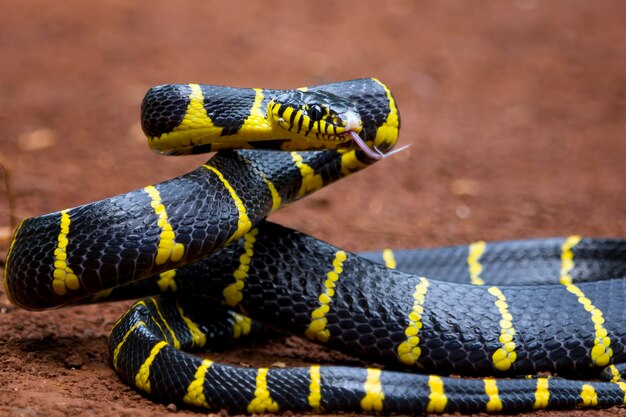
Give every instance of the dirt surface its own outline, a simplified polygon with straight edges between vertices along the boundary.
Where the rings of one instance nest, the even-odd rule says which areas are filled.
[[[146,89],[159,83],[186,82],[284,88],[375,75],[393,89],[402,114],[401,142],[412,148],[276,214],[272,219],[354,251],[385,247],[416,247],[464,243],[470,241],[555,236],[577,233],[587,236],[626,236],[626,185],[624,169],[626,150],[626,4],[621,1],[568,1],[414,2],[410,1],[274,2],[143,2],[110,1],[89,5],[77,0],[60,2],[0,0],[0,158],[10,173],[16,218],[44,214],[121,193],[190,171],[207,157],[163,158],[148,151],[137,119],[140,101]],[[92,306],[37,313],[18,310],[0,295],[0,415],[31,416],[96,415],[170,415],[173,407],[155,404],[122,383],[109,366],[105,343],[109,328],[130,303]],[[289,337],[265,345],[243,348],[225,356],[233,363],[262,364],[347,360]],[[7,193],[0,187],[0,248],[5,254],[11,231]],[[588,416],[626,415],[623,408],[584,413]],[[538,416],[583,415],[583,411],[532,414]]]

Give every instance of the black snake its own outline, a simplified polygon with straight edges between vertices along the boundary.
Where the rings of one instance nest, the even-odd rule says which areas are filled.
[[[12,302],[24,308],[41,309],[78,303],[154,295],[137,302],[114,326],[109,341],[112,364],[124,380],[160,400],[231,412],[311,411],[316,412],[356,411],[413,414],[428,412],[522,411],[531,409],[624,404],[626,388],[619,363],[626,362],[626,315],[623,308],[626,294],[626,243],[616,240],[570,238],[488,244],[484,242],[450,248],[354,255],[303,234],[263,221],[270,213],[393,152],[400,124],[398,109],[389,89],[376,79],[363,79],[292,90],[246,89],[197,85],[168,85],[151,88],[142,105],[142,124],[152,147],[162,153],[181,154],[220,150],[209,162],[186,175],[106,200],[22,221],[15,234],[5,268],[5,290]],[[240,368],[216,363],[185,353],[181,349],[215,348],[263,331],[262,321],[364,359],[387,365],[388,370],[315,365],[303,368]],[[556,372],[571,375],[600,373],[608,382],[589,382],[542,376],[514,379],[496,379],[492,377]],[[481,378],[462,379],[418,373],[467,374]]]

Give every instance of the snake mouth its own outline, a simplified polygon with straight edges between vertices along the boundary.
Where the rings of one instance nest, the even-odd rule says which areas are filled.
[[[346,122],[345,129],[346,131],[344,135],[349,143],[350,139],[353,144],[370,158],[374,160],[378,160],[386,158],[409,147],[411,145],[406,145],[390,152],[384,153],[374,146],[371,149],[359,135],[363,128],[362,122],[360,116],[356,113],[348,112],[345,114]]]
[[[343,136],[347,139],[348,143],[351,141],[356,147],[365,153],[370,158],[376,160],[384,159],[385,155],[375,147],[372,149],[366,145],[359,135],[363,128],[361,118],[357,113],[351,112],[346,112],[345,117],[345,133]]]
[[[357,131],[350,130],[345,133],[349,136],[353,143],[370,158],[374,160],[378,160],[383,159],[406,149],[411,145],[407,145],[386,153],[381,152],[375,145],[373,148],[368,147],[366,143],[362,140]]]

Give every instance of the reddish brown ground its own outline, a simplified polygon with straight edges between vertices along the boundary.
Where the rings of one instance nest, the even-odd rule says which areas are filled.
[[[273,219],[352,250],[442,245],[478,240],[563,235],[626,236],[626,122],[626,5],[621,1],[515,1],[415,3],[410,1],[278,2],[231,1],[227,3],[153,1],[140,6],[128,1],[110,1],[88,6],[83,1],[0,1],[0,157],[11,174],[17,218],[42,214],[113,195],[184,173],[201,163],[206,157],[162,158],[146,149],[139,127],[138,106],[147,87],[169,82],[199,82],[240,86],[289,87],[373,75],[387,82],[395,93],[403,118],[402,142],[412,148],[275,215]],[[153,403],[123,385],[109,366],[105,345],[108,329],[129,303],[33,313],[13,308],[3,294],[0,299],[0,414],[31,416],[99,415],[167,415],[173,411]],[[293,338],[264,347],[243,348],[229,358],[232,362],[252,364],[327,360],[332,357]],[[0,250],[6,252],[10,232],[6,192],[0,187]],[[626,415],[624,408],[584,413],[590,416]]]

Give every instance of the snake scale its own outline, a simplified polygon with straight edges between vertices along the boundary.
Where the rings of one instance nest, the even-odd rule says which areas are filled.
[[[435,412],[509,412],[536,409],[620,405],[626,401],[626,384],[620,377],[626,357],[626,242],[577,237],[493,243],[477,242],[462,247],[352,254],[309,236],[263,220],[271,213],[392,153],[400,127],[399,112],[390,90],[377,79],[361,79],[292,90],[251,89],[197,85],[167,85],[151,88],[142,103],[142,125],[152,148],[167,155],[219,151],[209,162],[186,175],[98,202],[24,220],[15,233],[5,268],[5,291],[13,303],[26,309],[43,309],[74,304],[141,297],[113,327],[108,343],[112,364],[123,380],[158,400],[235,413],[298,412],[370,412],[404,414]],[[184,352],[242,343],[267,330],[266,323],[362,359],[386,365],[386,369],[315,365],[298,368],[247,368],[222,364]],[[571,376],[602,376],[603,382],[549,377],[545,372]],[[473,378],[445,377],[459,373]]]

